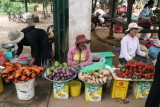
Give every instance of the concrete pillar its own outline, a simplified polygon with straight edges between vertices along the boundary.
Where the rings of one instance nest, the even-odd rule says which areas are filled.
[[[86,38],[90,39],[91,25],[91,14],[92,0],[69,0],[69,48],[73,46],[75,42],[76,38],[77,35],[79,34],[83,34],[87,37]]]

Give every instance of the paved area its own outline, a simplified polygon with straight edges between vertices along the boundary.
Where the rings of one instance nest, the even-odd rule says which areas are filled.
[[[4,89],[5,89],[0,95],[0,107],[47,107],[51,91],[51,82],[50,82],[39,77],[37,77],[36,80],[37,86],[35,86],[35,97],[32,99],[28,101],[22,101],[18,99],[15,86],[16,85],[12,84],[4,85]]]
[[[83,91],[82,94],[78,97],[70,97],[70,98],[66,100],[56,99],[53,98],[53,95],[51,95],[49,105],[48,107],[144,107],[145,101],[146,100],[142,99],[136,100],[134,96],[133,97],[132,92],[129,92],[128,96],[128,100],[131,102],[127,104],[123,104],[120,102],[116,102],[116,99],[112,99],[110,96],[110,91],[108,90],[103,90],[104,93],[103,94],[102,101],[100,102],[86,102],[85,99],[85,95]]]

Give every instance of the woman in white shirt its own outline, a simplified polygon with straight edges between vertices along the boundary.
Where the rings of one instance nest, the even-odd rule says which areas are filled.
[[[138,37],[136,37],[136,34],[142,30],[141,26],[140,28],[136,23],[130,23],[127,30],[126,31],[126,35],[122,38],[121,43],[121,50],[119,58],[120,63],[123,64],[127,64],[125,63],[129,60],[131,60],[135,57],[136,60],[140,61],[147,62],[147,59],[149,59],[149,56],[140,50],[140,46]]]

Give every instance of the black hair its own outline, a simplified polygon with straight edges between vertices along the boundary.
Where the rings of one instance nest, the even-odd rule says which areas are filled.
[[[149,0],[147,4],[145,4],[144,8],[154,4],[155,3],[154,0]]]
[[[129,34],[132,29],[137,29],[135,28],[131,28],[130,30],[125,32],[125,36],[126,34],[127,36],[128,32]]]
[[[130,31],[125,31],[125,35],[126,35],[131,31],[129,30]]]

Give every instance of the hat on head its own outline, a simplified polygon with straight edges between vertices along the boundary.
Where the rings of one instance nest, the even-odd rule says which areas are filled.
[[[24,37],[24,33],[16,30],[13,30],[8,33],[8,38],[9,38],[8,42],[13,43],[17,43],[21,41]]]
[[[132,29],[138,29],[137,33],[141,31],[143,28],[138,26],[137,23],[131,23],[128,25],[128,29],[125,31],[127,32],[131,30]]]
[[[28,22],[28,26],[30,27],[31,26],[35,26],[35,24],[32,20]]]
[[[76,38],[76,42],[75,43],[76,45],[81,42],[86,42],[87,44],[91,42],[91,40],[86,39],[85,35],[81,34],[82,35],[78,35]]]

